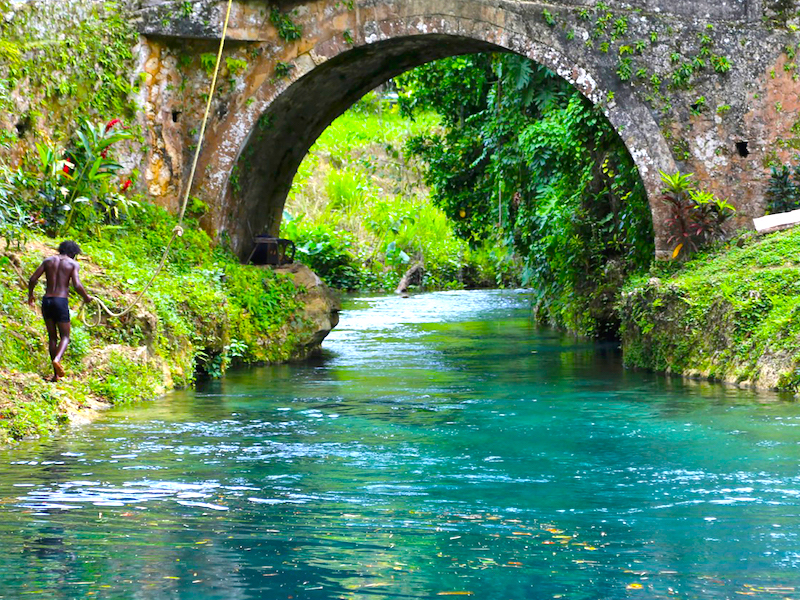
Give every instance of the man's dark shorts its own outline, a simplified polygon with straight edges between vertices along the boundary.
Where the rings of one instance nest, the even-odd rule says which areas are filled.
[[[42,315],[45,320],[51,320],[57,323],[66,322],[70,322],[70,313],[67,298],[57,297],[44,297],[42,301]]]

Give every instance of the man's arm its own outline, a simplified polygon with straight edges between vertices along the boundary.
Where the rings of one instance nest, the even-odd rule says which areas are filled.
[[[79,266],[76,261],[72,274],[72,281],[73,285],[76,290],[82,297],[86,303],[90,303],[92,301],[92,297],[87,293],[80,280],[79,275]]]
[[[27,301],[30,307],[34,307],[34,289],[36,284],[43,273],[44,273],[45,265],[44,260],[35,271],[30,278],[28,284],[28,297]]]

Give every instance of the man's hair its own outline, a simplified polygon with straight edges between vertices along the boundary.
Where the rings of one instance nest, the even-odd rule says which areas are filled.
[[[77,243],[73,241],[63,241],[58,248],[58,253],[69,256],[70,258],[74,258],[81,253],[81,250]]]

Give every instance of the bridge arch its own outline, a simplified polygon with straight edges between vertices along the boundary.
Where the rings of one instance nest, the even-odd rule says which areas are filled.
[[[663,208],[657,200],[660,192],[659,171],[674,172],[677,168],[666,140],[648,108],[639,100],[629,87],[621,83],[609,61],[587,62],[586,56],[572,57],[545,21],[537,21],[506,8],[489,9],[481,0],[434,3],[443,5],[439,15],[413,10],[431,3],[397,0],[379,4],[364,0],[357,2],[347,18],[332,19],[316,33],[313,43],[299,44],[288,55],[292,68],[285,78],[276,77],[279,62],[274,55],[264,57],[255,72],[260,74],[247,99],[231,110],[213,132],[201,157],[201,180],[195,184],[204,197],[216,198],[204,224],[210,230],[226,232],[235,251],[242,256],[248,254],[253,235],[264,232],[277,234],[285,200],[299,164],[317,138],[331,122],[366,93],[392,77],[427,62],[455,55],[489,51],[517,53],[545,66],[567,80],[594,104],[600,106],[630,152],[648,193],[654,225],[657,256],[668,253]]]

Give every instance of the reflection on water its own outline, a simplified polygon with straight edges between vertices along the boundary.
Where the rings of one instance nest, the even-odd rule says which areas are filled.
[[[100,422],[46,442],[30,442],[0,455],[0,597],[246,599],[425,598],[459,594],[494,600],[542,598],[800,598],[800,546],[798,539],[800,412],[791,399],[624,371],[615,347],[586,344],[529,324],[526,295],[520,292],[451,292],[403,298],[365,298],[352,301],[321,357],[310,363],[244,370],[148,405],[112,411]]]

